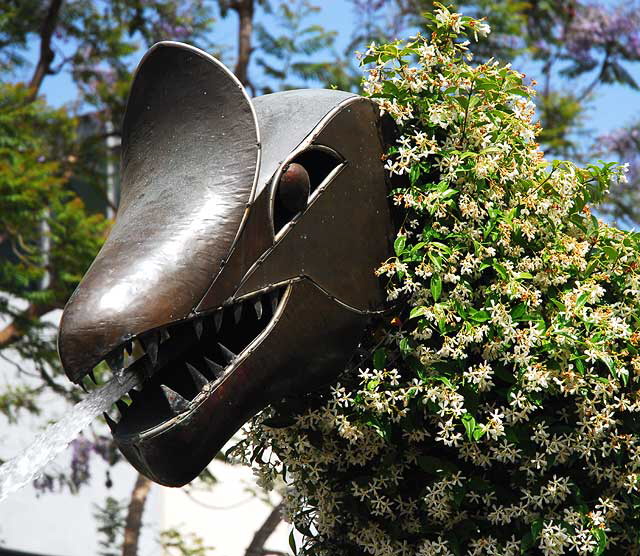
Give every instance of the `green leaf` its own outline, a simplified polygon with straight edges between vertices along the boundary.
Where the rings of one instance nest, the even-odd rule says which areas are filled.
[[[627,386],[629,381],[629,373],[627,372],[623,372],[618,375],[622,382],[624,386]]]
[[[452,253],[452,249],[448,246],[440,242],[434,241],[429,242],[429,247],[432,247],[437,249],[447,254],[451,254]]]
[[[373,360],[374,368],[378,370],[383,370],[386,364],[387,356],[385,348],[378,348],[373,355]]]
[[[468,437],[470,441],[474,441],[474,433],[476,426],[476,421],[474,417],[469,413],[465,413],[461,418],[466,431]]]
[[[524,303],[520,303],[511,310],[510,314],[513,319],[518,319],[522,317],[526,313],[527,309],[527,305]]]
[[[406,240],[406,236],[401,235],[396,238],[396,239],[394,243],[394,249],[396,256],[401,256],[405,251]]]
[[[411,353],[412,349],[409,342],[409,338],[403,337],[400,341],[399,345],[401,352],[405,355]]]
[[[411,319],[426,315],[429,311],[429,308],[424,306],[418,306],[420,307],[415,307],[411,309],[409,318]]]
[[[538,538],[543,528],[544,522],[542,519],[537,519],[531,523],[531,533],[532,537],[534,540]]]
[[[292,527],[292,529],[289,536],[289,546],[291,549],[294,555],[297,554],[297,549],[294,536],[294,530]]]
[[[501,278],[504,280],[508,280],[508,276],[506,268],[502,265],[498,263],[493,263],[493,267]]]
[[[591,531],[598,544],[597,548],[595,552],[595,556],[599,556],[603,554],[607,546],[608,541],[606,533],[603,529],[595,528]]]
[[[430,285],[430,289],[435,302],[437,302],[440,297],[442,290],[442,283],[441,278],[439,274],[433,274],[431,278]]]
[[[585,304],[589,296],[589,292],[584,292],[577,298],[576,305],[576,309],[582,308]]]
[[[608,246],[604,246],[600,249],[606,254],[609,259],[610,260],[615,262],[617,259],[619,255],[617,251],[617,250],[612,247]]]
[[[526,532],[522,538],[521,545],[521,555],[522,555],[526,554],[528,550],[534,546],[534,540],[530,532]]]
[[[605,354],[603,354],[600,358],[600,359],[606,366],[614,378],[617,378],[616,366],[615,362],[609,355]]]
[[[411,167],[409,175],[411,185],[415,185],[417,182],[420,176],[421,172],[419,165],[415,164]]]
[[[441,257],[430,252],[429,251],[428,256],[437,271],[441,271],[442,269],[442,261]]]
[[[379,418],[374,417],[365,422],[375,430],[378,435],[386,441],[390,438],[391,430],[389,424],[385,423],[378,419]]]
[[[478,311],[474,309],[469,308],[469,313],[470,319],[475,322],[482,323],[487,321],[491,319],[491,316],[489,312],[485,310],[480,310]]]

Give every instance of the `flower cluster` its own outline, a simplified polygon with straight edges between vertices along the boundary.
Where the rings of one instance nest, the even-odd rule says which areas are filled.
[[[613,56],[617,55],[630,60],[638,60],[640,56],[640,15],[635,6],[621,4],[615,7],[594,3],[576,5],[574,14],[566,28],[565,33],[562,38],[569,54],[580,64],[590,68],[596,67],[598,60],[593,51],[604,48]]]
[[[385,158],[386,169],[398,181],[390,196],[401,223],[394,245],[395,254],[379,267],[393,312],[373,323],[362,345],[367,354],[330,388],[267,410],[253,421],[234,453],[254,465],[264,487],[281,475],[291,487],[286,499],[289,518],[306,537],[300,555],[480,556],[640,554],[640,435],[640,272],[640,236],[607,226],[591,214],[588,204],[600,201],[610,181],[624,177],[624,168],[609,164],[581,169],[568,162],[547,162],[539,149],[531,90],[522,84],[522,74],[494,61],[473,66],[465,37],[487,34],[488,25],[438,6],[430,20],[431,35],[369,48],[362,60],[368,74],[364,89],[398,125],[399,138]]]

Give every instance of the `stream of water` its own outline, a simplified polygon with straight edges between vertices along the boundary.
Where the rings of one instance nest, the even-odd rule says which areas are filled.
[[[0,465],[0,502],[6,498],[9,494],[16,491],[40,476],[44,467],[66,448],[74,438],[98,416],[109,409],[114,402],[120,398],[139,382],[134,372],[122,377],[114,378],[103,386],[93,391],[84,399],[71,408],[60,420],[52,424],[36,436],[32,444],[15,457]]]

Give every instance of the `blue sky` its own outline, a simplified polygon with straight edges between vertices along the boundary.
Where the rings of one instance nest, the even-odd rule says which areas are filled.
[[[634,121],[640,111],[640,93],[627,87],[605,85],[596,89],[594,102],[588,113],[587,133],[594,138],[603,133]],[[352,5],[344,0],[325,0],[317,3],[322,9],[313,20],[328,29],[337,31],[337,50],[343,50],[349,42],[352,30],[358,22],[358,14],[354,12]],[[43,90],[49,102],[55,106],[74,100],[75,88],[68,74],[63,73],[59,75],[47,77]],[[222,46],[224,61],[231,65],[233,61],[237,21],[234,13],[226,19],[217,21],[211,41]],[[564,82],[563,87],[579,89],[591,80],[592,76],[577,80]],[[536,78],[536,67],[524,67],[515,60],[514,68],[526,72],[531,78]],[[626,65],[636,80],[640,81],[640,62]],[[37,45],[33,44],[30,51],[31,58],[35,60],[37,53]],[[489,23],[492,15],[488,14]]]

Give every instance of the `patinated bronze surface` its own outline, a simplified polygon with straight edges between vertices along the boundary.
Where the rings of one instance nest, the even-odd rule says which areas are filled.
[[[250,99],[237,79],[216,59],[183,43],[163,42],[150,49],[137,69],[123,124],[122,199],[113,231],[64,310],[59,337],[59,352],[68,377],[77,383],[104,358],[118,372],[139,372],[146,377],[141,391],[131,391],[132,405],[120,404],[122,418],[111,424],[115,440],[127,459],[141,472],[163,485],[180,486],[196,477],[233,433],[256,412],[286,395],[301,393],[331,380],[342,369],[358,343],[370,314],[384,307],[383,291],[373,271],[389,255],[392,227],[381,155],[385,150],[384,127],[374,104],[354,94],[329,90],[296,90]],[[135,362],[125,363],[124,351],[130,349],[136,339],[144,349]]]

